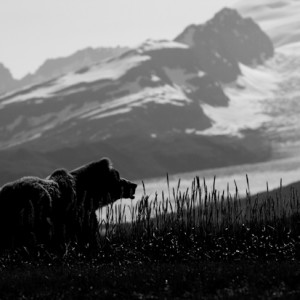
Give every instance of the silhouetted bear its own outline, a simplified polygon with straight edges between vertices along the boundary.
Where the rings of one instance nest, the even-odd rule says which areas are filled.
[[[47,179],[56,183],[57,183],[59,192],[52,199],[52,220],[54,235],[52,241],[56,246],[63,245],[72,239],[71,234],[71,228],[76,222],[77,201],[75,181],[73,177],[69,172],[64,169],[59,169],[54,171],[51,175],[46,178]],[[77,220],[78,222],[81,220]]]
[[[48,244],[53,245],[61,245],[70,241],[76,241],[82,245],[98,243],[98,223],[95,210],[121,198],[133,198],[137,185],[120,177],[119,172],[113,168],[109,159],[104,158],[98,161],[90,163],[69,172],[63,169],[56,170],[45,179],[34,177],[25,177],[5,185],[0,189],[0,241],[2,247],[14,247],[22,245]]]
[[[4,185],[0,191],[0,243],[3,248],[24,245],[33,245],[37,243],[48,243],[51,239],[53,232],[52,215],[53,199],[58,198],[60,193],[58,184],[51,180],[46,180],[35,177],[24,177],[16,181]]]
[[[89,163],[71,171],[70,172],[74,179],[76,188],[77,202],[76,206],[80,208],[77,217],[81,221],[80,223],[76,222],[77,226],[81,227],[76,229],[76,234],[79,234],[79,240],[84,241],[91,241],[91,243],[95,243],[97,241],[97,237],[99,233],[98,228],[98,223],[95,211],[101,207],[114,202],[119,199],[124,198],[129,198],[134,199],[134,196],[137,185],[123,178],[120,178],[119,172],[113,168],[109,159],[105,158],[98,161]]]

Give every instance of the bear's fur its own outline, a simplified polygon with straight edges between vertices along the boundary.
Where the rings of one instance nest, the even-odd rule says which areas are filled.
[[[55,182],[58,186],[58,192],[54,198],[52,198],[52,219],[54,235],[53,242],[57,245],[65,244],[72,239],[71,232],[71,228],[76,221],[77,202],[76,189],[75,182],[73,176],[69,172],[63,169],[56,170],[49,176],[45,179]],[[78,222],[81,220],[77,220]]]
[[[70,172],[74,179],[76,188],[77,204],[78,209],[76,218],[82,221],[80,224],[76,221],[76,225],[80,227],[76,229],[76,234],[79,234],[79,240],[94,243],[99,239],[97,237],[99,233],[98,228],[98,223],[95,211],[100,208],[122,198],[129,198],[133,199],[137,185],[123,178],[120,178],[119,172],[113,168],[110,159],[104,158],[98,161],[89,163],[71,171]]]
[[[133,199],[137,185],[123,178],[120,178],[119,172],[113,168],[109,159],[105,158],[98,161],[89,163],[69,172],[75,180],[76,192],[78,198],[81,202],[85,199],[93,200],[93,202],[84,201],[86,205],[90,206],[92,205],[94,209],[97,209],[115,201],[121,198],[129,198]]]
[[[48,243],[52,237],[53,231],[52,221],[53,199],[58,198],[60,193],[58,184],[51,180],[46,180],[35,177],[24,177],[16,181],[4,185],[0,191],[0,239],[1,245],[5,248],[19,246],[24,244],[31,245],[35,244],[37,241],[41,243]]]
[[[13,247],[22,245],[49,244],[60,245],[71,241],[75,241],[81,244],[93,244],[97,242],[98,224],[95,211],[100,208],[121,198],[133,198],[137,185],[120,177],[119,172],[113,168],[109,159],[104,158],[98,161],[90,163],[69,172],[63,169],[56,170],[45,179],[34,177],[25,177],[5,185],[0,189],[0,239],[2,247]]]

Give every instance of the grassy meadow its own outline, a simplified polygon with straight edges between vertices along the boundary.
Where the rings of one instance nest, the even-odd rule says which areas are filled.
[[[237,185],[233,194],[229,190],[219,191],[214,183],[212,190],[208,190],[206,184],[200,184],[200,177],[195,177],[188,189],[181,191],[179,181],[176,188],[171,188],[169,184],[166,192],[151,198],[145,193],[134,205],[112,205],[106,208],[99,223],[99,246],[95,248],[88,247],[79,249],[75,244],[67,244],[61,253],[45,249],[42,244],[33,249],[23,248],[1,254],[0,261],[0,299],[109,299],[113,298],[126,299],[273,299],[298,299],[300,295],[300,204],[299,187],[288,186],[256,195],[251,195],[248,176],[246,196],[241,197]]]

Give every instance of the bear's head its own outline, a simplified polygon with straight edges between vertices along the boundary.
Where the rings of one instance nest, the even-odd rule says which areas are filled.
[[[74,177],[76,181],[76,185],[78,190],[84,193],[90,198],[94,199],[94,205],[95,209],[106,205],[114,202],[122,198],[127,198],[134,199],[134,195],[136,190],[137,185],[134,183],[123,178],[121,178],[119,172],[115,169],[113,167],[110,160],[106,158],[101,159],[101,160],[87,164],[70,172]]]
[[[110,172],[109,178],[110,176],[110,178],[107,183],[108,191],[112,201],[115,201],[122,198],[127,198],[134,199],[136,190],[137,184],[134,183],[124,178],[121,178],[119,172],[111,167]]]

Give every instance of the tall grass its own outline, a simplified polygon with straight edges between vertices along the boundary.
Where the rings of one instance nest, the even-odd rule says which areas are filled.
[[[230,192],[228,185],[226,191],[218,191],[214,179],[212,189],[208,188],[205,179],[201,182],[199,177],[194,178],[189,188],[182,191],[179,180],[176,187],[171,188],[167,176],[167,189],[159,195],[157,192],[153,198],[147,195],[144,185],[144,194],[135,204],[123,205],[122,203],[112,204],[102,209],[97,231],[97,221],[91,217],[93,210],[87,213],[80,208],[76,208],[86,216],[81,224],[77,216],[81,216],[75,211],[72,215],[71,221],[77,226],[73,234],[64,238],[67,242],[63,244],[58,243],[59,252],[66,256],[76,256],[83,251],[87,253],[95,253],[103,257],[117,258],[121,259],[126,252],[136,255],[157,258],[185,258],[198,257],[206,259],[253,258],[265,258],[272,257],[278,259],[287,258],[300,259],[300,198],[296,189],[292,188],[287,193],[281,184],[277,192],[269,192],[268,187],[266,193],[257,195],[251,195],[249,181],[246,175],[247,187],[245,196],[241,197],[236,182],[234,194]]]
[[[134,205],[123,206],[120,204],[116,206],[112,205],[107,208],[106,217],[100,223],[100,230],[102,234],[102,241],[114,241],[114,243],[135,243],[147,247],[161,239],[160,247],[176,247],[168,244],[182,242],[182,247],[192,243],[192,249],[196,245],[203,247],[210,252],[223,245],[226,249],[219,249],[220,253],[236,251],[240,253],[251,253],[251,255],[262,253],[267,256],[272,252],[275,256],[279,253],[283,257],[289,252],[293,257],[300,255],[298,250],[300,231],[300,198],[296,190],[291,188],[287,197],[281,185],[276,193],[271,193],[267,190],[263,195],[251,195],[248,177],[246,175],[247,185],[246,196],[241,198],[236,184],[235,193],[231,194],[228,187],[226,191],[218,191],[215,185],[215,179],[211,191],[209,191],[204,178],[202,187],[199,177],[194,178],[189,188],[184,191],[180,190],[180,179],[176,188],[171,189],[167,177],[167,193],[163,192],[152,199],[145,193],[139,201]],[[129,216],[125,212],[126,208],[130,211]]]
[[[251,195],[248,177],[246,175],[247,185],[246,196],[241,198],[239,192],[238,188],[235,182],[235,194],[231,194],[228,187],[226,191],[217,191],[214,179],[212,190],[209,192],[204,178],[202,187],[199,177],[195,177],[191,184],[191,187],[184,191],[180,190],[180,179],[177,186],[171,190],[167,176],[167,195],[163,191],[160,196],[156,193],[154,199],[151,199],[145,192],[141,199],[134,205],[112,204],[106,208],[105,218],[100,221],[100,229],[108,236],[115,233],[118,227],[125,227],[135,235],[136,228],[142,228],[149,233],[154,230],[164,231],[171,225],[176,225],[187,231],[192,229],[210,233],[215,233],[223,230],[229,227],[234,228],[238,227],[242,224],[246,225],[263,225],[274,224],[280,220],[288,225],[291,221],[291,217],[300,213],[300,199],[299,195],[295,189],[291,188],[288,196],[283,196],[281,183],[278,192],[270,194],[267,187],[267,193],[263,196],[255,195]],[[126,210],[130,212],[129,217],[125,212]]]

